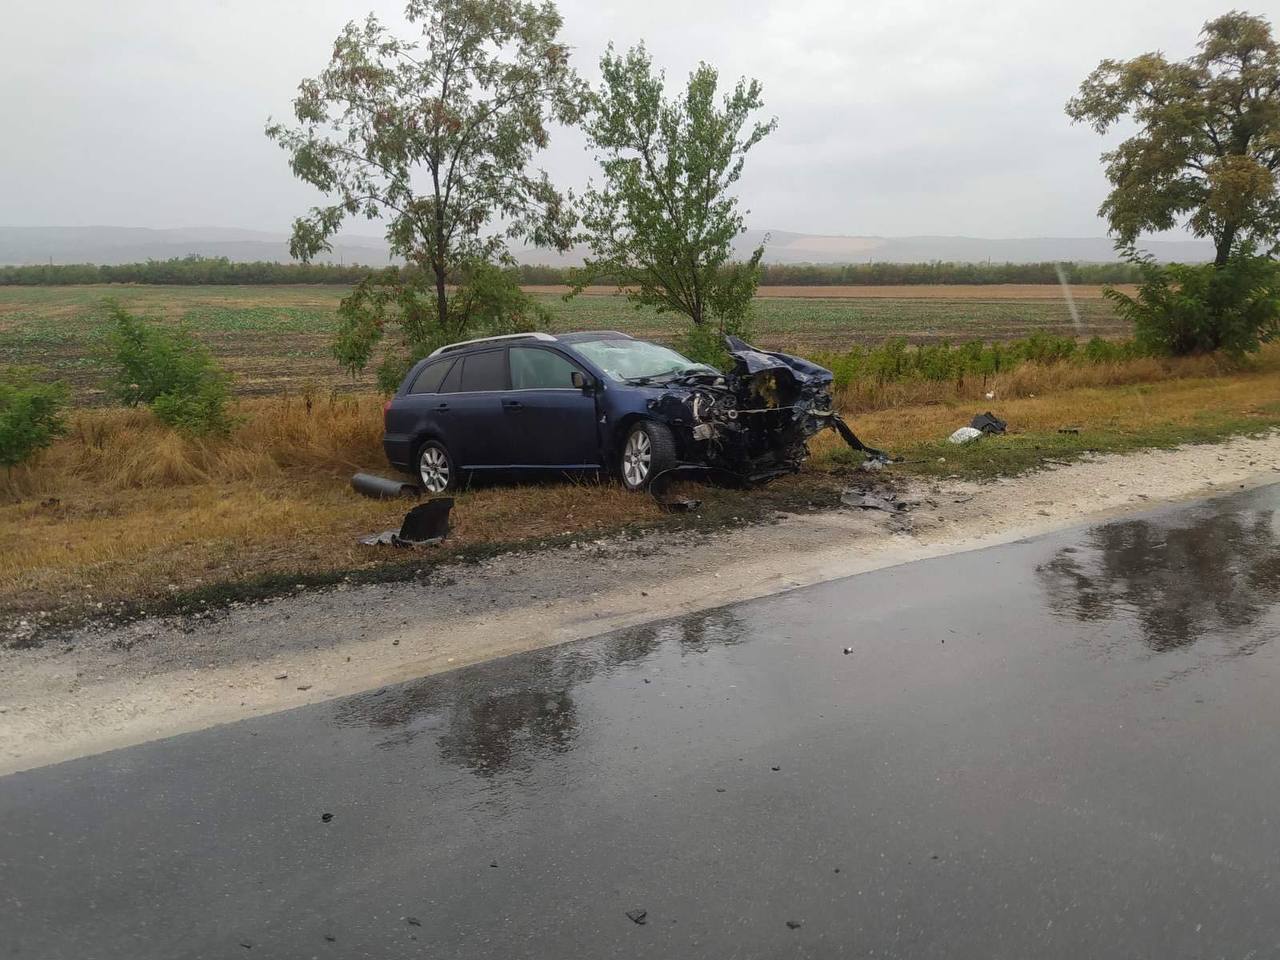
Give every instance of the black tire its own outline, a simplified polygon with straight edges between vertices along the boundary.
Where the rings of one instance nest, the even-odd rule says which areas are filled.
[[[428,440],[419,447],[414,460],[414,471],[420,485],[428,494],[440,494],[457,489],[459,481],[459,472],[451,455],[443,444],[434,440]]]
[[[675,466],[677,462],[675,441],[671,431],[666,425],[650,420],[641,420],[628,428],[621,445],[616,466],[624,487],[630,491],[637,492],[647,489],[652,479]]]

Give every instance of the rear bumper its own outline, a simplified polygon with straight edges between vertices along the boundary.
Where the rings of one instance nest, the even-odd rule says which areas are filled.
[[[413,473],[413,443],[412,438],[399,435],[388,434],[384,435],[383,446],[386,457],[392,466],[408,473]]]

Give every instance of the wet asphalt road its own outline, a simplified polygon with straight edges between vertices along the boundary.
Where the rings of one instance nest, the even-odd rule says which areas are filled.
[[[1264,957],[1280,955],[1280,644],[1280,486],[1090,529],[881,571],[305,708],[0,779],[0,956],[27,958],[660,958],[901,957],[905,958]]]

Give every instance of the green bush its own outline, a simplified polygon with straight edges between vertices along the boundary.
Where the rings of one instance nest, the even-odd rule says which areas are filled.
[[[184,432],[195,435],[228,432],[232,422],[226,408],[229,401],[229,379],[217,366],[207,348],[186,329],[161,326],[131,315],[117,305],[111,308],[112,327],[107,337],[111,371],[107,386],[108,394],[127,406],[148,405],[160,420]]]
[[[723,336],[716,327],[706,324],[695,326],[691,325],[685,334],[675,340],[674,346],[677,351],[695,362],[703,363],[724,371],[729,369],[730,359],[723,343]]]
[[[735,318],[721,318],[720,322],[707,322],[700,325],[691,325],[683,336],[676,339],[673,348],[690,359],[727,372],[734,364],[724,344],[724,335],[733,335],[749,343],[753,340],[753,332],[748,317],[742,316]]]
[[[227,398],[225,387],[220,383],[205,383],[194,393],[167,393],[157,396],[151,405],[152,410],[161,421],[185,433],[196,435],[226,432],[232,423],[225,410]]]
[[[1135,297],[1110,288],[1104,293],[1115,305],[1120,315],[1134,323],[1138,344],[1151,352],[1178,356],[1220,350],[1238,356],[1258,350],[1262,344],[1280,336],[1280,264],[1268,257],[1257,256],[1246,246],[1221,266],[1171,264],[1163,266],[1146,257],[1134,256],[1143,278]]]
[[[394,392],[411,366],[441,345],[478,337],[552,329],[555,317],[540,301],[520,290],[517,272],[484,261],[466,265],[457,276],[458,285],[448,296],[447,322],[441,325],[432,278],[422,272],[389,268],[365,277],[337,308],[339,324],[332,348],[335,358],[353,376],[364,370],[380,354],[375,370],[378,387],[385,393]]]
[[[66,432],[66,423],[62,415],[62,409],[66,402],[67,392],[63,383],[38,383],[34,377],[35,371],[30,368],[6,367],[0,373],[0,464],[9,470],[27,460],[38,451],[48,447],[56,437]]]

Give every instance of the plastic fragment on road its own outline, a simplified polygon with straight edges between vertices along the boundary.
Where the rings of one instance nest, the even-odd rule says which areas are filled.
[[[882,494],[874,493],[868,493],[854,489],[843,491],[841,499],[843,505],[866,510],[877,510],[890,513],[900,513],[906,511],[910,505],[906,502],[898,500],[895,494],[891,493]]]
[[[983,436],[983,431],[967,426],[958,429],[948,438],[951,443],[959,445],[966,444],[978,439]]]

